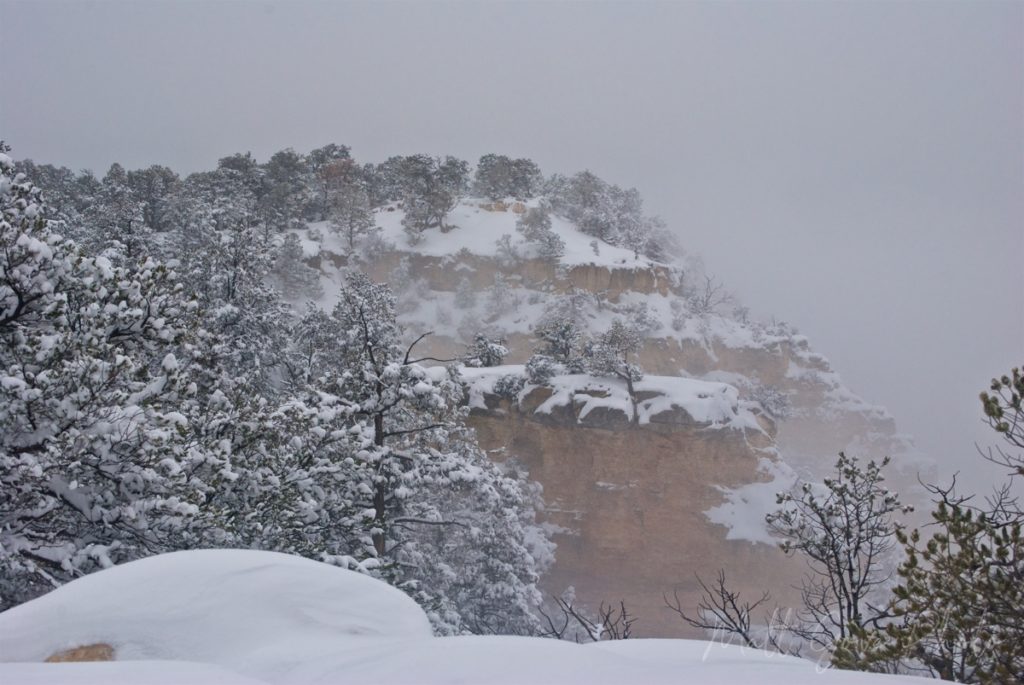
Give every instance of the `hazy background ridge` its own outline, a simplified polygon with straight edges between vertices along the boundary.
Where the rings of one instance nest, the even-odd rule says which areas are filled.
[[[650,211],[663,216],[691,250],[758,312],[794,322],[864,398],[887,406],[925,452],[981,481],[974,443],[993,444],[975,399],[990,378],[1024,362],[1024,6],[1017,2],[841,3],[592,3],[16,2],[0,0],[0,133],[18,157],[102,172],[115,160],[132,169],[159,162],[181,173],[212,168],[220,156],[250,149],[261,161],[285,146],[304,152],[332,141],[350,145],[360,161],[381,161],[392,154],[454,154],[473,162],[487,151],[530,157],[547,173],[589,169],[613,183],[640,188]]]

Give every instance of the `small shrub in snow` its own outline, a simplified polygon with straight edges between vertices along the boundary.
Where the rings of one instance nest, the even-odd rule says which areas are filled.
[[[760,403],[763,408],[773,419],[780,420],[786,419],[790,417],[792,413],[792,409],[788,395],[772,385],[762,385],[760,384],[755,386],[751,392],[751,399]]]
[[[491,367],[500,365],[509,351],[504,344],[504,340],[492,340],[481,333],[477,333],[465,359],[466,366],[477,367]]]
[[[495,383],[493,389],[495,394],[503,398],[515,400],[524,387],[526,380],[522,375],[516,374],[508,374],[499,378]]]
[[[526,370],[527,378],[531,384],[544,385],[548,383],[552,377],[560,373],[559,364],[549,357],[541,354],[533,354],[526,364]]]

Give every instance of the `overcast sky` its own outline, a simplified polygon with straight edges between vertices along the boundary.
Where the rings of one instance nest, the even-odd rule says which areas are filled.
[[[0,136],[14,147],[14,156],[102,172],[115,160],[131,168],[158,163],[186,172],[212,168],[220,156],[249,150],[262,160],[285,146],[304,152],[329,142],[347,143],[361,161],[380,161],[393,154],[453,154],[473,161],[488,151],[530,157],[549,173],[589,169],[613,183],[640,188],[650,212],[659,214],[755,312],[791,321],[832,361],[854,391],[889,408],[924,451],[973,475],[979,472],[974,445],[996,442],[982,423],[977,396],[992,376],[1024,363],[1024,10],[1022,2],[725,2],[539,3],[69,2],[0,0]]]

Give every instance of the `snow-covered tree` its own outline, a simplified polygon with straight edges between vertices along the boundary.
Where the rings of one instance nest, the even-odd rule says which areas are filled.
[[[496,272],[492,286],[487,291],[487,299],[486,308],[488,319],[493,320],[519,307],[519,301],[512,286],[502,273]]]
[[[443,160],[425,155],[415,155],[403,158],[396,164],[405,215],[403,225],[411,244],[418,242],[423,231],[437,227],[443,232],[451,229],[444,223],[447,215],[465,192],[468,185],[468,163],[449,156]]]
[[[178,441],[183,417],[179,409],[189,392],[174,351],[195,324],[192,306],[172,271],[148,258],[134,268],[114,266],[107,258],[82,255],[74,244],[51,231],[38,189],[15,171],[10,158],[0,152],[0,484],[0,602],[8,606],[98,567],[181,545],[190,538],[189,523],[197,505],[176,466],[168,461],[168,444]]]
[[[295,233],[288,233],[277,251],[277,255],[274,261],[272,272],[285,298],[292,302],[303,299],[318,299],[322,294],[322,289],[319,272],[306,264],[301,241]]]
[[[483,616],[482,611],[468,610],[488,598],[487,582],[504,583],[502,594],[513,593],[522,600],[500,621],[531,620],[524,608],[534,601],[536,568],[525,545],[526,530],[518,512],[484,522],[481,515],[503,509],[517,510],[512,501],[523,495],[520,480],[507,480],[472,440],[463,423],[462,388],[452,369],[425,369],[413,355],[414,346],[399,345],[401,334],[394,317],[394,297],[386,286],[374,284],[361,274],[352,274],[343,286],[339,303],[332,315],[340,331],[337,343],[345,373],[331,376],[323,389],[345,403],[364,436],[359,450],[352,457],[358,485],[355,506],[363,511],[362,553],[378,560],[383,575],[424,602],[441,601],[434,613],[435,624],[442,630],[458,629],[457,617]],[[480,539],[433,532],[463,526],[473,535],[494,525],[498,529]],[[496,575],[493,563],[503,569],[500,580]]]
[[[502,340],[493,340],[482,334],[477,333],[464,358],[466,365],[472,367],[488,367],[499,366],[509,351]]]
[[[301,220],[304,209],[309,200],[308,168],[305,159],[290,148],[275,153],[263,167],[262,188],[259,194],[259,205],[263,222],[269,231],[279,232],[295,226]]]
[[[361,238],[374,230],[375,224],[367,193],[360,183],[342,182],[328,186],[328,213],[331,228],[346,240],[350,252],[354,251],[357,243]]]
[[[521,255],[515,244],[513,244],[511,234],[506,233],[501,236],[495,242],[495,255],[498,260],[505,268],[514,267],[520,263]]]
[[[636,329],[626,324],[621,319],[616,318],[607,332],[601,335],[590,344],[587,351],[588,370],[593,374],[611,376],[624,381],[633,405],[633,422],[638,421],[637,402],[634,383],[643,378],[643,371],[640,366],[630,361],[630,356],[638,352],[642,343],[642,337]]]
[[[526,240],[537,243],[539,255],[544,258],[557,261],[565,252],[565,243],[557,234],[552,231],[549,211],[544,207],[531,207],[518,218],[516,227]]]
[[[306,163],[311,181],[310,197],[307,206],[307,215],[311,220],[318,221],[327,220],[329,211],[329,197],[331,189],[341,169],[355,166],[351,158],[349,147],[332,143],[313,150],[306,157]]]
[[[819,648],[831,654],[837,643],[850,637],[852,631],[878,626],[887,617],[885,589],[891,577],[890,556],[896,545],[897,524],[893,517],[912,509],[901,505],[897,494],[885,488],[882,472],[889,459],[861,466],[857,459],[840,453],[833,477],[825,479],[823,485],[804,483],[777,497],[781,508],[766,517],[769,529],[782,538],[781,547],[784,552],[799,555],[806,560],[809,570],[800,585],[802,604],[795,621],[784,627],[806,646]]]
[[[79,232],[87,246],[96,251],[101,251],[116,264],[133,264],[145,254],[151,241],[151,230],[145,221],[143,204],[129,185],[127,174],[121,165],[114,163],[104,177],[98,194],[94,202],[82,218],[83,224]]]
[[[480,158],[475,173],[473,190],[477,195],[494,200],[500,200],[509,197],[525,200],[534,197],[540,189],[542,176],[536,164],[528,159],[511,159],[503,155],[487,154]]]
[[[180,180],[177,174],[165,166],[155,165],[148,168],[127,173],[128,184],[138,201],[142,203],[142,211],[145,225],[158,232],[164,231],[169,228],[166,218],[169,199],[175,191]],[[39,181],[45,189],[49,187],[43,181]]]
[[[533,354],[529,359],[525,367],[527,380],[531,383],[541,385],[547,384],[553,376],[557,375],[563,372],[563,366],[547,355],[541,354]]]
[[[584,367],[583,355],[586,344],[586,337],[583,333],[571,319],[548,318],[540,322],[534,330],[534,334],[540,343],[537,352],[563,365],[571,373],[582,372]]]

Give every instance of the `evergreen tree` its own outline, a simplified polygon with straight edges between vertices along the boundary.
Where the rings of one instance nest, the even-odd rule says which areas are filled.
[[[1024,683],[1024,518],[1007,482],[982,504],[955,492],[955,481],[950,487],[928,486],[938,503],[931,516],[934,533],[925,539],[918,530],[899,535],[907,556],[898,569],[900,580],[889,610],[895,617],[887,625],[858,628],[837,650],[835,661],[841,667],[878,671],[907,672],[921,671],[943,679],[969,683]],[[981,395],[983,411],[993,427],[1013,449],[1024,448],[1024,376],[1018,368],[1009,374],[993,380],[989,391]],[[1018,476],[1024,467],[1024,454],[998,450],[988,458]]]
[[[534,197],[539,190],[542,178],[540,171],[535,163],[527,159],[519,159],[513,160],[503,155],[487,154],[480,158],[475,174],[473,189],[476,194],[496,201],[509,197],[525,200]]]
[[[443,232],[451,230],[444,222],[447,215],[465,192],[468,186],[468,163],[449,156],[442,160],[424,155],[415,155],[402,159],[397,165],[405,214],[403,225],[409,237],[410,244],[415,244],[423,231],[436,227]]]
[[[502,340],[493,340],[478,332],[474,338],[474,342],[468,349],[464,359],[466,365],[472,367],[488,367],[499,366],[509,351]]]
[[[637,353],[643,341],[637,330],[627,325],[620,319],[616,318],[607,332],[598,337],[588,348],[588,370],[593,374],[611,376],[624,381],[633,405],[633,423],[638,422],[639,418],[634,383],[643,378],[643,369],[638,365],[630,362],[630,355]]]
[[[75,245],[51,230],[38,189],[14,170],[10,157],[0,152],[0,513],[0,603],[9,606],[88,571],[159,550],[189,544],[189,520],[197,506],[179,470],[170,462],[168,446],[180,440],[181,406],[189,391],[175,349],[196,321],[173,272],[146,258],[135,268],[114,266],[107,258],[83,256]]]
[[[102,251],[117,264],[134,264],[145,254],[151,241],[151,230],[145,223],[143,205],[129,185],[128,176],[123,167],[115,163],[104,177],[94,203],[84,214],[82,227],[79,231],[85,244],[95,250]]]
[[[330,185],[328,195],[328,213],[331,228],[346,240],[350,254],[354,252],[358,241],[375,229],[375,224],[368,196],[361,183],[339,180]]]
[[[309,194],[307,178],[308,170],[305,159],[291,148],[275,153],[263,167],[262,182],[259,205],[263,222],[270,231],[279,232],[297,226],[300,222],[309,199]]]
[[[312,151],[305,157],[311,185],[309,201],[307,208],[307,217],[315,221],[323,221],[328,219],[329,209],[329,196],[334,179],[338,176],[337,170],[341,167],[350,165],[354,166],[350,153],[350,148],[346,146],[332,143]]]
[[[285,298],[290,301],[295,301],[303,299],[317,299],[323,294],[319,272],[306,264],[302,246],[299,237],[294,233],[288,233],[277,251],[277,256],[273,265],[273,273]]]
[[[531,207],[518,219],[516,227],[526,240],[537,243],[539,255],[544,258],[556,261],[565,253],[565,243],[559,236],[552,231],[549,213],[546,207]]]

